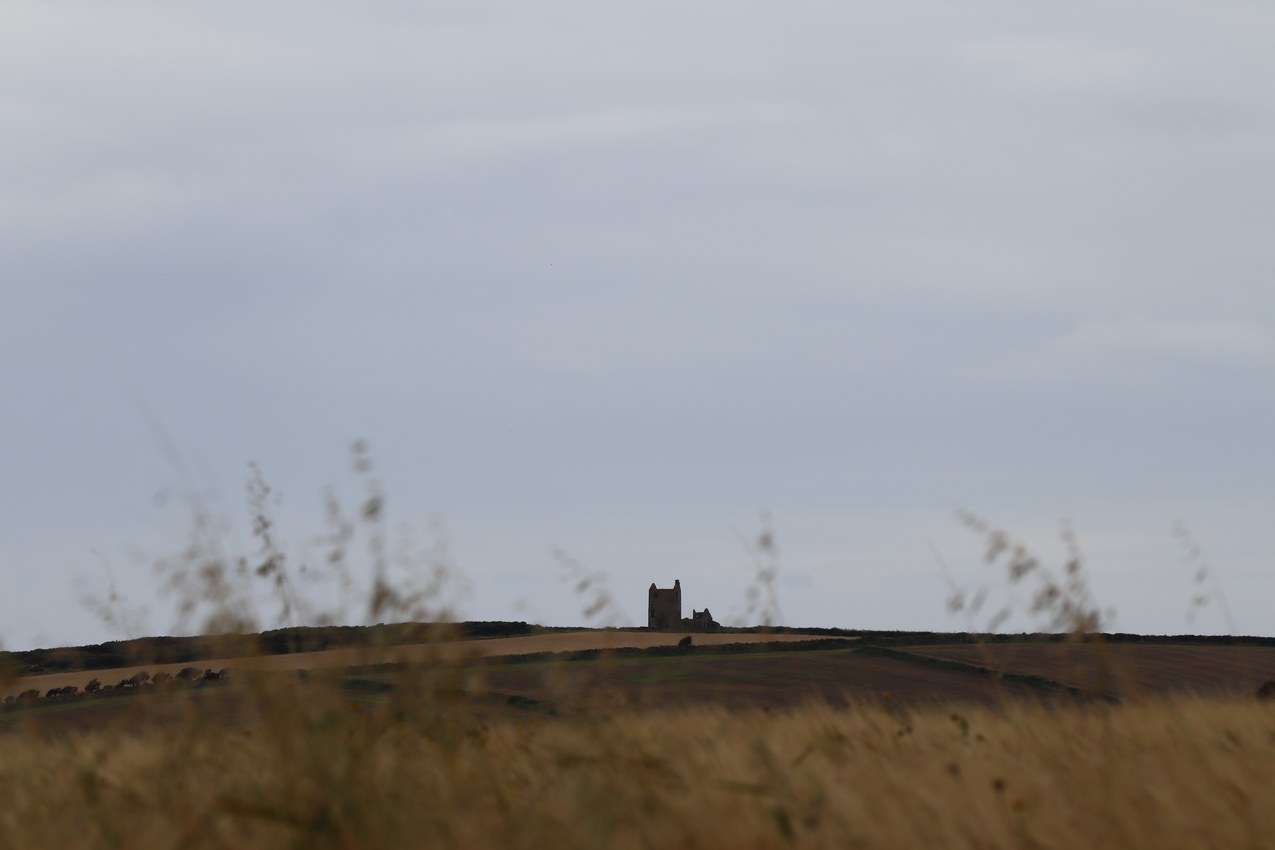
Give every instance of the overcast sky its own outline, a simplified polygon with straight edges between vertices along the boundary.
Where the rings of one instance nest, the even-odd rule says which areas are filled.
[[[1275,238],[1275,8],[1248,0],[1128,2],[596,2],[0,2],[0,638],[7,648],[86,642],[184,628],[152,565],[186,545],[191,517],[169,494],[200,490],[223,527],[225,552],[252,550],[243,486],[254,460],[274,489],[277,530],[292,567],[322,561],[327,491],[354,509],[364,493],[350,469],[350,443],[366,438],[387,496],[386,528],[410,525],[422,548],[441,537],[464,580],[446,592],[462,618],[585,622],[554,548],[601,572],[629,622],[644,625],[646,586],[682,580],[684,603],[729,622],[745,616],[751,540],[769,511],[779,543],[779,599],[785,624],[904,629],[965,629],[944,605],[951,587],[988,586],[1019,613],[1005,627],[1031,628],[1025,594],[981,561],[982,540],[952,517],[965,507],[1028,541],[1052,565],[1066,557],[1058,524],[1072,522],[1095,595],[1120,631],[1275,633]],[[1195,567],[1170,529],[1180,519],[1205,550],[1228,605],[1193,605]],[[81,602],[119,592],[113,626]]]

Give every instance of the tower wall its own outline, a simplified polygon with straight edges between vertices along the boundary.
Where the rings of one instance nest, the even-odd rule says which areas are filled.
[[[660,589],[653,582],[649,588],[648,621],[648,629],[662,631],[679,629],[682,627],[680,578],[672,588]]]

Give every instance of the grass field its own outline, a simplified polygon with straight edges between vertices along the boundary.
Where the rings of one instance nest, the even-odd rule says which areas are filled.
[[[566,652],[597,649],[642,648],[676,645],[687,633],[586,629],[518,637],[449,641],[410,645],[354,647],[312,652],[210,659],[170,664],[142,664],[102,670],[90,670],[22,677],[6,684],[0,683],[0,699],[32,688],[40,691],[72,685],[81,688],[94,678],[106,683],[116,682],[142,671],[175,674],[187,666],[203,669],[240,671],[251,670],[285,671],[312,670],[387,663],[417,663],[433,660],[459,661],[493,657]],[[748,643],[807,641],[819,637],[797,634],[753,634],[714,633],[692,635],[693,642],[702,646]]]
[[[847,709],[812,703],[783,711],[699,705],[659,710],[602,710],[569,718],[530,714],[494,720],[449,697],[443,680],[407,686],[372,704],[309,685],[279,686],[235,685],[253,711],[231,726],[197,712],[172,714],[139,697],[131,730],[83,731],[70,735],[0,735],[0,847],[476,848],[839,847],[1070,848],[1264,847],[1275,829],[1275,711],[1256,700],[1178,698],[1118,706],[1074,703],[1061,708],[1012,700],[989,707],[904,707],[880,701]]]
[[[888,702],[901,705],[996,703],[1008,698],[1039,699],[1045,696],[1038,689],[968,672],[938,669],[910,661],[862,654],[848,648],[814,652],[769,652],[757,655],[619,659],[603,664],[559,665],[537,670],[538,665],[500,665],[483,670],[486,685],[496,692],[524,695],[547,702],[578,699],[578,695],[604,696],[612,705],[659,707],[705,704],[736,708],[780,708],[815,702],[838,706]]]
[[[1122,704],[1087,700],[978,669],[978,663],[998,654],[1032,676],[1069,669],[1049,666],[1050,653],[1079,650],[1054,644],[916,647],[933,658],[877,653],[831,642],[819,648],[777,644],[744,654],[703,651],[569,660],[492,655],[484,661],[442,645],[429,659],[348,670],[334,664],[303,678],[264,659],[227,680],[196,688],[160,688],[65,703],[42,701],[0,715],[0,847],[471,848],[839,848],[843,847],[1064,848],[1264,847],[1275,830],[1275,706],[1251,696],[1128,693]],[[1117,654],[1127,664],[1147,663],[1144,680],[1188,658],[1222,678],[1239,675],[1249,656],[1230,647],[1127,647]],[[538,642],[474,641],[497,652],[502,647],[580,647],[587,637],[566,633]]]
[[[966,663],[1015,674],[1037,676],[1083,689],[1127,696],[1150,694],[1191,693],[1234,696],[1252,694],[1264,681],[1275,680],[1275,648],[1252,646],[1209,646],[1112,644],[1100,646],[1089,643],[1026,643],[950,646],[927,646],[910,648],[918,655]]]
[[[1275,649],[1258,646],[1114,645],[1099,635],[1101,620],[1075,557],[1052,575],[1000,532],[988,529],[989,560],[1007,559],[1010,581],[1038,580],[1034,611],[1079,641],[942,645],[928,633],[883,633],[855,642],[792,634],[696,634],[694,650],[670,650],[683,634],[600,630],[355,648],[144,666],[151,674],[193,667],[231,670],[228,679],[119,688],[100,695],[15,700],[0,713],[0,850],[11,848],[452,848],[1023,848],[1263,848],[1275,833],[1275,703],[1254,697],[1256,685],[1275,676]],[[186,555],[183,579],[196,602],[213,604],[210,633],[252,632],[224,582],[265,580],[289,609],[291,592],[265,516],[254,516],[266,557],[215,562]],[[430,624],[424,594],[389,588],[380,569],[367,622]],[[64,671],[7,682],[6,693],[124,679],[141,666],[74,672]],[[771,537],[763,533],[752,599],[771,598],[775,573]],[[385,566],[376,488],[359,516],[370,526],[370,562]],[[609,596],[596,575],[585,572],[574,585],[594,612],[605,612]],[[62,651],[9,671],[47,669]],[[338,566],[350,536],[342,530],[335,550]]]

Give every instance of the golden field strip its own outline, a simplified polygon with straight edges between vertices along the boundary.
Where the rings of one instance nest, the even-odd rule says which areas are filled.
[[[183,668],[245,670],[290,671],[400,662],[459,661],[479,658],[600,649],[641,648],[676,645],[688,633],[609,630],[581,630],[525,636],[448,641],[430,643],[376,647],[355,647],[289,654],[210,659],[169,664],[146,664],[115,668],[47,674],[25,677],[5,685],[0,682],[0,699],[32,688],[40,691],[72,685],[82,689],[92,678],[111,685],[140,672],[175,674]],[[822,639],[818,635],[710,633],[690,635],[697,645],[773,642],[794,642]]]

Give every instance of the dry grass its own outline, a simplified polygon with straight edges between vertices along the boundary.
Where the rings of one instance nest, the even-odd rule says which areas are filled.
[[[322,667],[298,655],[252,662],[223,687],[18,708],[0,741],[0,848],[503,848],[1106,848],[1267,847],[1275,827],[1275,707],[1253,698],[1162,697],[1124,704],[999,702],[989,707],[907,707],[889,699],[865,699],[842,708],[810,703],[779,711],[700,704],[639,710],[594,695],[589,676],[546,675],[545,689],[575,688],[569,712],[491,692],[464,656],[505,651],[515,642],[496,640],[385,651],[416,653],[389,689],[351,688],[334,670],[305,678],[251,666]],[[265,618],[253,582],[266,584],[283,622],[305,621],[308,609],[293,565],[278,543],[269,514],[271,492],[255,471],[248,491],[258,551],[240,557],[227,553],[197,503],[191,546],[160,566],[183,615],[214,632],[253,632]],[[361,443],[354,458],[368,495],[353,513],[330,500],[326,568],[332,581],[366,604],[365,621],[444,621],[450,568],[443,549],[394,557],[386,540],[383,492]],[[1075,548],[1061,569],[1050,571],[1002,532],[968,516],[969,525],[987,536],[989,563],[1004,564],[1011,582],[1034,582],[1032,610],[1102,653],[1094,634],[1105,619],[1089,595]],[[778,551],[768,528],[751,550],[758,575],[747,597],[762,621],[779,613],[773,593]],[[601,576],[565,559],[569,577],[599,619],[614,607]],[[372,583],[358,592],[348,558],[360,539],[365,544]],[[570,634],[517,642],[528,651],[582,648]],[[48,722],[89,706],[98,722],[79,725]],[[982,602],[957,594],[952,608],[976,615]],[[622,642],[677,638],[623,633]],[[399,565],[419,582],[395,583]]]
[[[259,724],[245,730],[201,727],[156,728],[133,736],[92,734],[52,741],[0,737],[0,847],[455,847],[459,848],[876,847],[1172,848],[1265,846],[1275,830],[1275,712],[1258,701],[1160,701],[1120,707],[1074,706],[1063,710],[1012,704],[1000,710],[928,710],[906,715],[881,708],[836,711],[816,705],[785,713],[699,709],[485,723],[450,710],[445,700],[408,706],[398,701],[371,708],[335,704],[298,691],[277,692],[260,702]]]

